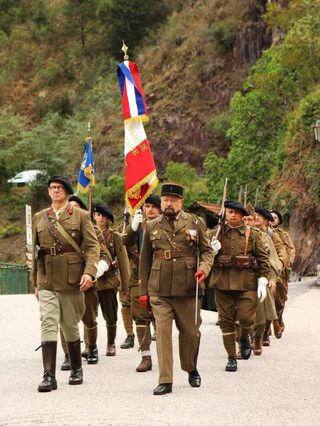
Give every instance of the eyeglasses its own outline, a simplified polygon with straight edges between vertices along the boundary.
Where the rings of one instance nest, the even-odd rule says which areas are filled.
[[[48,188],[51,190],[55,190],[60,191],[64,190],[64,187],[59,185],[52,185]]]

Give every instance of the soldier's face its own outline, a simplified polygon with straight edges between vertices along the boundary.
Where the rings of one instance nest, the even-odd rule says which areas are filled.
[[[243,214],[240,210],[228,208],[226,210],[226,219],[229,225],[233,227],[240,226],[243,222]]]
[[[99,213],[95,212],[94,215],[94,217],[98,227],[101,229],[105,229],[107,225],[108,219],[103,215]]]
[[[269,221],[262,215],[258,213],[257,213],[255,217],[255,226],[259,228],[259,229],[264,226],[267,227],[269,225]]]
[[[143,207],[143,210],[145,214],[147,220],[151,220],[159,216],[160,214],[160,208],[154,205],[155,204],[145,203]]]
[[[59,182],[51,182],[49,188],[48,187],[48,192],[50,197],[53,202],[58,202],[60,203],[66,201],[68,197],[68,195],[63,185]]]
[[[280,222],[279,218],[278,218],[277,214],[273,213],[271,213],[273,217],[274,221],[270,223],[274,226],[278,226]]]
[[[177,196],[166,195],[161,197],[161,211],[167,216],[174,216],[181,210],[183,203],[183,199]]]
[[[246,225],[250,226],[254,226],[255,225],[255,221],[253,216],[251,215],[247,216],[245,216],[243,217],[243,221]]]

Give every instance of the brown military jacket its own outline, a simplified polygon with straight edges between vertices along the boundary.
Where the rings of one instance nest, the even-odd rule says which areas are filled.
[[[295,248],[291,238],[289,234],[281,228],[279,227],[275,227],[277,228],[273,228],[276,230],[284,245],[289,259],[289,263],[287,267],[291,268],[295,259]]]
[[[119,286],[123,292],[127,291],[129,282],[130,274],[130,265],[126,249],[122,242],[121,234],[108,227],[103,230],[103,236],[105,245],[108,249],[112,257],[112,261],[116,263],[115,267],[110,267],[109,270],[98,279],[97,287],[98,291],[100,290],[113,289],[117,289]]]
[[[247,255],[255,257],[258,265],[258,269],[249,268],[240,270],[234,267],[226,267],[222,268],[217,266],[215,261],[209,285],[209,287],[216,288],[220,290],[232,290],[245,291],[257,289],[257,279],[260,277],[265,277],[269,280],[271,276],[270,273],[270,267],[269,254],[267,250],[266,245],[262,238],[261,232],[254,228],[250,228],[250,233],[248,241],[248,246]],[[246,224],[236,228],[232,228],[227,223],[224,228],[224,232],[219,237],[222,246],[216,257],[218,259],[219,255],[236,256],[244,256]],[[215,231],[211,232],[214,236]]]
[[[196,286],[196,282],[194,275],[197,269],[197,254],[199,251],[199,270],[202,270],[207,276],[211,269],[214,257],[212,248],[209,243],[205,225],[194,215],[181,211],[178,216],[173,229],[166,217],[162,215],[157,218],[147,222],[144,231],[140,260],[139,275],[141,280],[140,287],[140,295],[147,294],[151,296],[161,296],[165,297],[176,296],[195,296]],[[198,238],[198,246],[195,239],[192,240],[190,231],[196,231]],[[203,285],[199,289],[199,294],[203,294]]]
[[[270,271],[269,280],[275,281],[276,283],[281,274],[280,270],[281,266],[280,260],[279,259],[273,242],[271,238],[266,232],[262,231],[260,231],[262,235],[262,238],[266,245],[267,252],[269,253],[270,269]]]
[[[40,289],[63,291],[79,288],[80,281],[83,274],[88,274],[95,278],[100,252],[99,245],[89,213],[81,209],[75,208],[68,204],[67,208],[64,210],[59,218],[59,222],[64,229],[84,252],[84,257],[70,247],[70,244],[62,237],[60,238],[61,244],[56,242],[56,240],[50,233],[44,218],[43,211],[36,213],[33,222],[33,284]],[[46,209],[49,221],[56,221],[56,217],[52,208]],[[63,247],[69,247],[68,251],[62,254],[58,254],[60,245]],[[47,252],[51,250],[52,254]]]
[[[271,238],[274,244],[278,257],[284,268],[288,266],[290,261],[285,246],[280,237],[278,231],[272,228],[268,228],[267,231],[268,234]]]

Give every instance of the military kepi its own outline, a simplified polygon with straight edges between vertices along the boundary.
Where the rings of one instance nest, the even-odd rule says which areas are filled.
[[[48,181],[48,187],[52,184],[50,183],[56,182],[61,183],[64,187],[67,193],[69,194],[73,194],[73,190],[72,186],[69,181],[65,177],[57,175],[50,177]]]
[[[93,207],[93,211],[97,213],[99,213],[104,216],[111,220],[112,224],[114,221],[114,217],[112,213],[108,208],[106,205],[102,204],[94,204]]]
[[[161,192],[161,196],[166,195],[170,195],[177,196],[181,198],[183,198],[183,195],[184,189],[182,185],[175,183],[167,182],[169,183],[164,183],[162,186]]]
[[[249,216],[249,214],[248,212],[243,205],[243,204],[238,201],[230,200],[226,200],[224,203],[224,207],[227,208],[239,210],[244,216]]]

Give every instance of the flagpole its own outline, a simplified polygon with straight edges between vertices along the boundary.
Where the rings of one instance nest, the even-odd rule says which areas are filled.
[[[93,194],[92,177],[92,172],[90,175],[89,193],[89,211],[91,217],[92,209],[92,204]],[[88,129],[88,138],[91,138],[91,126],[90,122],[87,123]],[[92,147],[92,141],[91,143],[91,149]],[[93,149],[92,150],[93,152]]]

